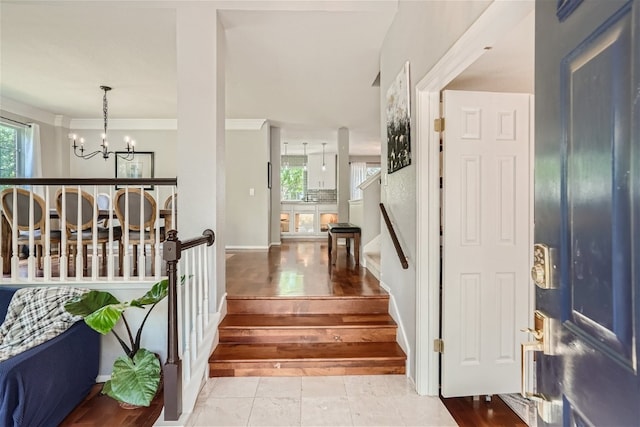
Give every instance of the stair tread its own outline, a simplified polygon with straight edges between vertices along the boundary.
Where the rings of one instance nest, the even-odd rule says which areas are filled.
[[[227,296],[227,301],[232,300],[275,300],[279,301],[288,300],[298,300],[302,301],[309,300],[357,300],[380,299],[389,299],[389,296],[386,292],[381,294],[359,295],[319,295],[315,296],[311,295],[295,296],[247,296],[243,295]]]
[[[283,328],[303,328],[316,327],[347,328],[360,327],[364,328],[369,327],[391,327],[395,328],[396,324],[388,314],[380,313],[372,314],[309,314],[289,315],[285,316],[281,315],[259,314],[227,314],[219,326],[220,329],[248,328],[268,328],[272,327]]]
[[[318,361],[329,359],[335,360],[354,359],[366,360],[387,359],[406,360],[406,356],[397,343],[391,342],[357,343],[332,343],[296,344],[292,343],[274,344],[219,344],[209,359],[209,363],[236,361],[262,361],[269,360],[280,361],[293,360]]]

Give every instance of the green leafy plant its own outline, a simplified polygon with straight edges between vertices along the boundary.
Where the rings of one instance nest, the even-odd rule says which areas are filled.
[[[125,302],[121,302],[110,293],[105,291],[91,291],[73,299],[65,304],[65,308],[70,314],[82,316],[87,325],[101,334],[113,333],[126,354],[115,360],[111,379],[105,383],[102,392],[119,401],[138,406],[149,406],[157,391],[160,382],[161,370],[159,358],[153,353],[141,347],[142,330],[151,312],[156,305],[168,295],[168,280],[164,279],[156,284],[140,298]],[[131,308],[143,309],[150,306],[134,337],[129,323],[124,315],[124,311]],[[122,319],[128,336],[128,343],[113,329],[120,319]]]

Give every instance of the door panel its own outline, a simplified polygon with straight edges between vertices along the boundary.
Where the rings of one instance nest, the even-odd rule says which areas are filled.
[[[442,393],[444,397],[516,392],[520,390],[520,370],[519,345],[527,336],[519,330],[529,324],[529,277],[528,273],[530,244],[530,142],[529,111],[530,95],[481,92],[444,91],[443,98],[446,127],[443,144],[444,174],[443,227],[443,327],[444,353],[442,359]]]
[[[536,2],[536,116],[535,240],[557,248],[560,255],[560,288],[556,290],[536,290],[536,307],[559,321],[557,356],[538,357],[538,392],[565,406],[563,419],[549,420],[549,424],[604,425],[640,425],[640,385],[637,362],[638,345],[636,334],[639,325],[638,306],[638,278],[634,270],[639,265],[636,247],[638,240],[638,192],[638,126],[640,111],[640,70],[637,65],[640,48],[638,1],[583,2],[563,23],[557,21],[553,4]],[[557,164],[551,157],[555,154],[559,160]]]

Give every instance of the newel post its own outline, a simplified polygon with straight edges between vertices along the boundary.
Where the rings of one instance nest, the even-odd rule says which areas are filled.
[[[181,256],[181,243],[178,238],[176,230],[169,230],[167,239],[163,244],[163,259],[167,262],[168,285],[168,344],[167,359],[164,368],[164,399],[165,421],[174,421],[178,420],[182,412],[182,366],[178,351],[178,321],[177,298],[177,286],[178,282],[177,271],[177,264]]]

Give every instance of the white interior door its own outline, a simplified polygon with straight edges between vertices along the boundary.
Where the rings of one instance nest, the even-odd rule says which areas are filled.
[[[520,329],[528,326],[530,285],[529,274],[531,181],[530,176],[530,95],[505,93],[444,91],[443,103],[446,126],[443,137],[443,275],[442,338],[445,344],[442,359],[442,395],[448,397],[519,392],[520,388],[520,345],[527,337]]]

